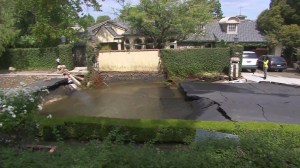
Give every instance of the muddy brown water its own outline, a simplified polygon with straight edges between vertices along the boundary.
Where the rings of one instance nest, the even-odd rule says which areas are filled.
[[[193,113],[192,107],[190,102],[185,101],[182,93],[174,86],[168,86],[162,82],[142,82],[133,81],[129,82],[121,82],[109,85],[109,87],[93,90],[84,90],[75,92],[69,96],[62,99],[61,100],[46,104],[43,108],[42,113],[46,115],[51,114],[54,116],[68,116],[73,115],[102,117],[134,119],[185,119]]]

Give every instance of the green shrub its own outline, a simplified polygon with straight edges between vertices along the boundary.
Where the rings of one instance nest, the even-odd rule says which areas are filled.
[[[72,52],[72,45],[59,45],[58,47],[48,48],[21,48],[11,49],[6,52],[3,57],[0,58],[1,60],[0,68],[5,69],[9,67],[10,66],[14,67],[18,70],[43,70],[56,69],[56,61],[55,61],[57,57],[60,57],[60,60],[61,64],[65,64],[69,69],[73,69],[74,66]]]
[[[104,51],[111,50],[112,50],[112,47],[108,44],[104,44],[100,45],[100,50]]]
[[[157,120],[135,119],[121,119],[101,118],[93,117],[74,116],[70,117],[63,117],[46,119],[42,116],[41,123],[41,135],[46,140],[55,140],[56,136],[53,132],[57,131],[63,139],[77,139],[81,140],[102,139],[108,135],[113,130],[118,129],[120,132],[127,133],[127,140],[130,140],[142,142],[153,140],[157,142],[178,142],[183,143],[195,136],[195,132],[197,128],[208,130],[237,134],[241,136],[246,136],[253,133],[268,131],[275,134],[279,132],[287,134],[300,134],[300,125],[295,125],[271,123],[249,122],[217,122],[201,121],[179,120]]]
[[[9,50],[9,54],[11,58],[11,66],[15,67],[18,70],[39,70],[52,69],[56,67],[56,63],[55,60],[57,56],[58,50],[57,52],[57,48],[19,48],[17,49],[11,49]]]
[[[162,64],[165,70],[168,74],[170,76],[186,77],[191,76],[204,72],[220,72],[218,73],[227,72],[229,65],[229,58],[230,54],[228,48],[206,48],[204,49],[197,49],[175,50],[161,50],[161,54]]]
[[[111,131],[117,129],[123,133],[128,133],[127,138],[128,142],[130,140],[141,142],[152,140],[159,142],[183,142],[187,137],[194,136],[195,132],[195,128],[190,128],[178,127],[170,125],[155,125],[155,121],[153,122],[145,120],[131,120],[111,119],[91,117],[69,117],[63,118],[42,119],[41,124],[41,133],[42,137],[46,140],[56,140],[57,135],[53,134],[58,132],[63,139],[72,139],[85,140],[98,139],[102,140],[109,135]]]
[[[128,168],[135,167],[178,167],[183,168],[216,167],[296,167],[300,167],[299,132],[292,133],[278,130],[274,131],[269,130],[250,132],[246,132],[239,142],[222,139],[203,139],[189,145],[181,145],[169,143],[167,144],[154,144],[148,143],[144,144],[136,143],[124,143],[124,139],[129,135],[125,132],[122,132],[119,128],[111,131],[104,141],[91,141],[87,143],[79,143],[74,141],[62,143],[55,143],[51,142],[51,145],[57,146],[57,150],[51,154],[42,151],[20,150],[14,148],[6,147],[0,148],[0,166],[5,167],[31,167],[29,168],[42,167],[48,168],[57,167],[124,167]]]
[[[41,96],[42,92],[33,93],[33,92],[30,88],[23,85],[17,88],[12,89],[8,90],[0,90],[0,143],[5,142],[11,140],[20,142],[28,137],[34,137],[34,131],[38,129],[36,127],[40,126],[35,118],[37,109],[41,108],[39,104],[42,102]]]
[[[58,46],[58,50],[60,61],[61,64],[66,65],[67,69],[71,69],[70,70],[74,68],[74,60],[72,52],[72,45],[68,44],[70,45],[60,45]]]
[[[231,57],[236,56],[237,56],[238,53],[238,56],[241,56],[243,52],[244,48],[244,46],[237,44],[231,44],[229,45],[230,51],[230,55]]]
[[[93,65],[95,57],[94,48],[90,45],[86,45],[86,56],[87,62],[86,60],[88,69],[89,69],[93,68]]]

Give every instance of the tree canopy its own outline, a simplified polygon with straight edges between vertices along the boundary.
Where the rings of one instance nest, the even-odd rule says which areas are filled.
[[[101,4],[96,0],[35,0],[15,0],[16,3],[15,8],[15,12],[16,26],[20,31],[20,35],[19,42],[25,39],[31,39],[36,46],[54,46],[59,44],[61,36],[65,36],[69,41],[73,41],[76,36],[73,36],[77,30],[72,28],[74,25],[79,24],[83,27],[90,23],[83,20],[92,18],[86,15],[82,20],[79,14],[83,11],[82,7],[84,5],[92,7],[96,10],[100,10]]]
[[[200,34],[201,30],[196,27],[202,25],[203,25],[210,21],[213,18],[212,13],[214,5],[211,1],[205,0],[140,0],[140,2],[137,6],[133,6],[129,5],[123,7],[121,11],[120,19],[126,22],[131,26],[131,30],[134,33],[141,33],[148,36],[154,40],[156,48],[162,48],[164,43],[171,38],[179,40],[184,39],[191,34]]]
[[[88,14],[89,15],[84,15],[84,16],[80,18],[80,22],[79,22],[82,27],[86,28],[94,25],[95,24],[95,20],[94,17]]]
[[[15,36],[17,32],[14,28],[14,24],[13,9],[14,5],[12,0],[0,0],[0,32],[1,36],[0,41],[0,57],[5,50],[6,46],[10,44]]]
[[[96,20],[96,23],[100,23],[107,20],[111,20],[111,18],[109,16],[105,15],[101,16],[98,16]]]
[[[286,46],[293,47],[300,47],[300,43],[298,39],[300,39],[300,1],[296,0],[271,0],[270,9],[263,11],[259,16],[257,22],[259,28],[266,33],[268,42],[271,46],[275,46],[277,44],[281,43]]]
[[[223,13],[221,7],[221,2],[220,4],[219,0],[213,0],[210,2],[214,4],[213,10],[213,14],[216,16],[214,17],[221,18],[223,17]]]

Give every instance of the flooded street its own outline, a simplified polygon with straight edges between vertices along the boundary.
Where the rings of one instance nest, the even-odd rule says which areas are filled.
[[[46,115],[51,114],[54,116],[66,116],[70,115],[93,116],[101,117],[143,119],[170,119],[175,118],[184,119],[191,115],[193,112],[190,102],[186,102],[183,96],[176,87],[166,86],[166,84],[162,82],[142,82],[133,81],[129,82],[124,82],[112,84],[105,88],[94,90],[85,90],[76,92],[71,95],[70,96],[58,101],[50,103],[44,106],[42,113]]]

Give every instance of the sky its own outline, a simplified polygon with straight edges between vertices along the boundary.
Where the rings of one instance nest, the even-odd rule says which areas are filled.
[[[238,14],[246,15],[248,19],[252,20],[256,20],[259,14],[264,10],[269,8],[269,6],[270,0],[219,0],[221,4],[222,8],[223,14],[226,17],[240,15]],[[111,17],[111,19],[113,19],[117,17],[118,9],[120,9],[122,5],[118,4],[115,0],[104,0],[106,1],[101,1],[102,7],[102,12],[95,12],[91,9],[86,8],[84,9],[85,13],[89,13],[91,15],[96,19],[98,16],[107,15]],[[126,0],[133,4],[138,4],[139,0]]]

